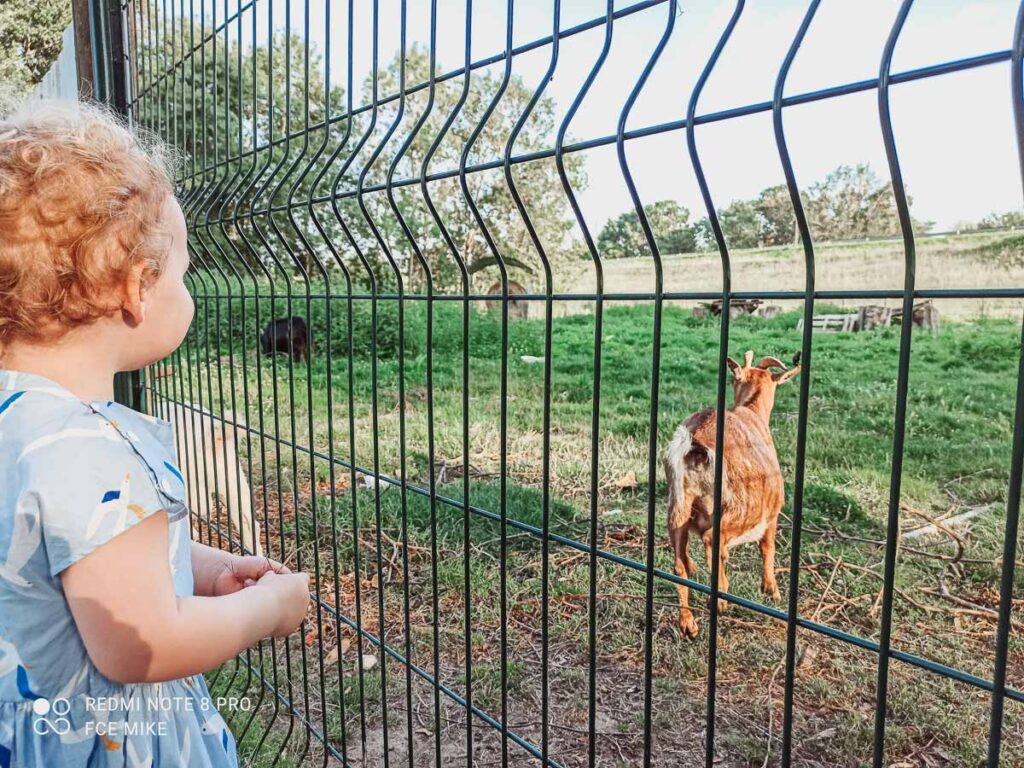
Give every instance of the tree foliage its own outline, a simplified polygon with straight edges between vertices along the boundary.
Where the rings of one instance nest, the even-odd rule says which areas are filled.
[[[697,233],[690,219],[690,211],[673,200],[664,200],[645,206],[644,210],[659,248],[664,255],[696,251]],[[599,235],[597,245],[602,256],[606,258],[622,258],[648,253],[649,247],[636,210],[631,210],[608,222]]]
[[[880,181],[867,163],[853,166],[840,166],[828,175],[824,180],[813,185],[808,190],[806,203],[813,237],[822,240],[857,239],[900,235],[901,231],[895,200],[889,181]],[[915,230],[923,232],[931,228],[931,223],[913,221]],[[908,196],[908,204],[913,200]]]
[[[0,3],[0,80],[10,91],[11,98],[21,98],[40,82],[60,53],[64,31],[72,21],[71,4],[66,0],[35,0],[31,2],[15,2],[8,0]]]
[[[543,290],[544,280],[542,251],[555,277],[577,261],[569,242],[573,219],[554,161],[542,160],[510,164],[510,174],[541,248],[537,248],[511,193],[503,167],[474,171],[472,167],[547,149],[556,130],[554,100],[543,96],[535,105],[508,153],[511,132],[528,107],[534,91],[518,76],[512,76],[494,110],[478,132],[478,128],[501,85],[502,73],[488,70],[475,75],[458,116],[431,155],[426,168],[428,176],[442,176],[427,184],[427,192],[439,217],[433,217],[418,183],[401,183],[420,178],[426,159],[463,92],[461,78],[438,84],[431,109],[419,125],[430,98],[426,88],[407,95],[400,121],[398,100],[380,105],[376,112],[375,144],[398,120],[393,139],[385,144],[367,174],[365,187],[378,189],[362,196],[367,216],[362,213],[358,197],[344,199],[341,206],[365,254],[376,255],[378,272],[386,273],[381,245],[370,225],[371,221],[411,288],[421,287],[426,278],[413,247],[393,209],[384,187],[393,165],[393,200],[429,268],[435,288],[461,287],[462,272],[437,219],[441,221],[476,284],[474,290],[489,290],[499,279],[498,256],[504,261],[511,279]],[[405,86],[430,79],[429,51],[415,44],[406,52]],[[377,97],[400,92],[400,63],[396,58],[377,77]],[[582,156],[576,152],[565,157],[568,180],[577,190],[586,185]],[[467,189],[493,244],[492,250],[464,193],[458,175],[466,146],[472,144],[465,160]],[[368,154],[345,176],[348,188],[358,188],[358,175],[368,161]],[[373,104],[373,76],[363,83],[362,104]],[[417,125],[419,129],[396,164],[395,157]],[[439,61],[436,71],[445,71]]]
[[[840,167],[802,193],[802,202],[809,221],[812,235],[816,240],[825,241],[893,236],[901,233],[898,214],[890,184],[879,179],[867,164]],[[716,212],[728,247],[738,249],[790,245],[800,240],[789,190],[784,184],[763,189],[756,198],[736,201]],[[715,240],[707,217],[691,222],[687,210],[674,201],[664,200],[645,207],[656,238],[663,253],[682,253],[716,248]],[[649,253],[635,212],[631,211],[607,222],[599,238],[602,255],[612,258]],[[915,231],[926,232],[932,227],[931,223],[913,220]]]
[[[813,238],[819,241],[830,241],[895,236],[901,232],[898,214],[890,183],[879,180],[868,164],[839,166],[823,179],[802,192],[801,198]],[[783,184],[763,190],[754,200],[734,202],[719,214],[728,245],[735,248],[766,247],[798,243],[799,239],[792,202],[787,188]],[[932,224],[914,221],[915,231],[928,231]]]
[[[428,193],[455,249],[454,254],[423,196],[419,180],[426,156],[461,98],[462,78],[438,83],[427,117],[429,91],[407,89],[429,79],[429,51],[416,45],[405,51],[405,101],[387,98],[399,92],[401,71],[398,57],[365,80],[349,117],[349,99],[342,86],[332,83],[328,90],[323,57],[297,36],[278,31],[270,43],[242,50],[218,36],[179,66],[170,104],[144,99],[141,119],[186,152],[186,194],[201,196],[203,217],[192,230],[205,258],[225,272],[239,267],[223,260],[240,258],[254,271],[300,268],[312,275],[323,269],[344,268],[355,282],[390,291],[401,278],[407,290],[420,290],[428,279],[403,223],[428,267],[436,291],[461,289],[462,275],[457,259],[464,261],[477,290],[488,290],[499,278],[498,261],[468,203],[458,177],[464,146],[477,134],[465,164],[468,191],[511,278],[532,287],[544,287],[543,262],[511,194],[502,167],[475,172],[474,164],[501,162],[512,131],[534,94],[519,75],[511,77],[495,109],[480,131],[475,131],[501,84],[500,72],[476,72],[460,113],[430,159]],[[577,260],[569,239],[573,218],[553,160],[512,163],[511,174],[538,239],[555,275]],[[547,96],[537,102],[512,147],[512,156],[546,150],[555,131],[555,104]],[[168,35],[145,59],[156,73],[170,69],[202,36],[199,26],[182,19],[172,42]],[[577,190],[586,184],[581,154],[566,156],[567,177]],[[209,211],[215,225],[204,224]]]
[[[990,229],[1019,228],[1024,227],[1024,211],[1017,210],[1000,213],[991,213],[984,217],[975,224],[964,228],[975,229]]]

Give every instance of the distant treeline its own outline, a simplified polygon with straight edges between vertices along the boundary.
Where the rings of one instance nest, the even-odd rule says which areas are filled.
[[[879,178],[867,164],[839,166],[824,179],[805,190],[801,196],[813,238],[821,242],[894,236],[901,233],[897,211],[890,183]],[[800,241],[789,191],[783,184],[765,189],[754,199],[736,201],[716,212],[729,248],[753,248],[794,244]],[[673,200],[661,200],[644,208],[660,251],[665,255],[715,249],[717,245],[707,217],[692,218],[688,209]],[[636,211],[629,211],[608,222],[600,233],[597,244],[602,258],[618,258],[647,255],[650,250]],[[1024,211],[990,215],[975,223],[963,223],[956,228],[962,230],[1024,226]],[[928,233],[934,223],[915,220],[913,224],[916,233]]]

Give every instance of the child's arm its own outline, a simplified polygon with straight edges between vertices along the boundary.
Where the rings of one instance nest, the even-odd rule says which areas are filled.
[[[278,562],[262,556],[249,555],[241,556],[212,547],[197,541],[191,541],[191,554],[194,590],[195,595],[212,596],[226,595],[237,591],[256,581],[268,570],[281,574],[291,573],[289,568]]]
[[[178,597],[174,592],[168,559],[168,525],[165,511],[147,517],[69,566],[61,574],[64,591],[89,656],[102,674],[119,683],[159,682],[205,672],[266,637],[287,635],[296,629],[304,617],[309,600],[308,574],[267,572],[251,587],[220,597]]]

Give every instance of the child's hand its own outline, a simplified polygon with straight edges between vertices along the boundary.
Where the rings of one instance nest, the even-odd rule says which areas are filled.
[[[306,615],[310,600],[309,589],[309,576],[306,572],[290,573],[278,573],[271,570],[264,573],[255,584],[255,588],[271,590],[278,607],[277,622],[272,632],[272,636],[277,637],[287,636],[297,629]]]
[[[245,556],[232,556],[217,573],[211,585],[211,595],[216,596],[230,594],[255,584],[265,573],[272,572],[279,574],[291,574],[290,568],[278,562],[265,557],[250,555]]]

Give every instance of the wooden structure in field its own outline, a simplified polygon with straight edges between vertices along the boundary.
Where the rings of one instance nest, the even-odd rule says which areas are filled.
[[[762,299],[739,299],[735,298],[730,300],[730,318],[735,318],[742,315],[751,314],[760,314],[766,316],[774,316],[780,308],[775,306],[762,307]],[[718,316],[722,315],[723,302],[721,298],[708,302],[701,302],[693,311],[694,317],[703,318],[710,316]],[[771,315],[766,314],[770,309]]]
[[[845,314],[815,315],[813,319],[813,330],[824,332],[847,332],[868,331],[903,323],[903,307],[887,307],[879,305],[868,305],[860,308],[857,312]],[[934,335],[939,332],[939,312],[931,301],[927,300],[914,305],[911,318],[913,325],[930,330]],[[797,330],[802,330],[804,324],[802,319],[797,323]]]

